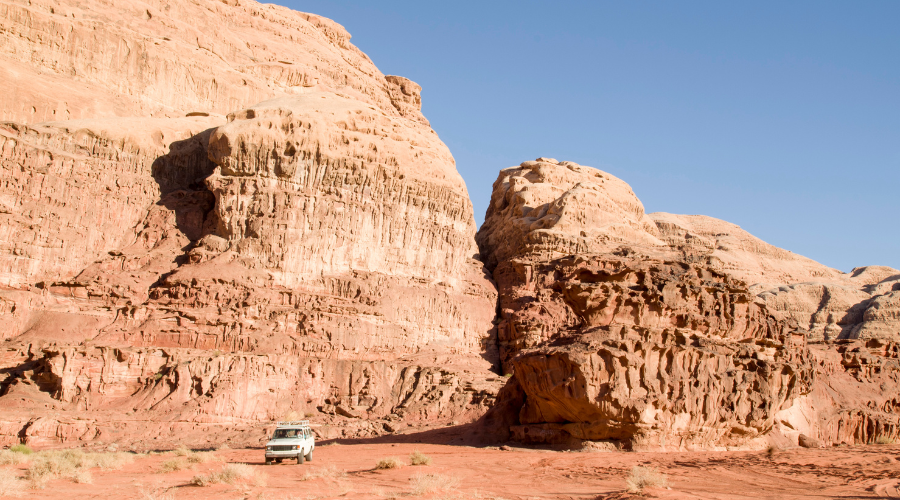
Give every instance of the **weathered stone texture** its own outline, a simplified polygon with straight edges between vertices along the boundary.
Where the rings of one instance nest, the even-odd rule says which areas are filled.
[[[683,449],[760,448],[779,438],[797,444],[801,434],[824,443],[872,442],[876,436],[894,436],[897,418],[884,389],[896,386],[899,373],[890,348],[877,354],[861,348],[807,345],[810,339],[898,336],[891,302],[896,271],[886,269],[858,270],[849,276],[763,242],[733,225],[707,217],[644,213],[641,203],[625,183],[605,173],[568,162],[543,158],[501,171],[477,242],[497,284],[500,299],[498,334],[503,371],[513,375],[489,421],[515,439],[531,443],[603,441],[614,447],[632,449]]]
[[[340,90],[376,107],[398,115],[388,89],[393,88],[368,57],[350,43],[350,36],[342,26],[328,19],[279,6],[248,1],[226,3],[216,0],[189,2],[89,2],[69,0],[5,0],[0,3],[0,95],[0,120],[34,123],[55,120],[141,116],[181,117],[188,113],[230,113],[278,95],[289,95],[317,85]],[[408,98],[397,96],[403,115],[426,123],[418,108],[406,105]]]
[[[288,412],[311,412],[325,421],[345,422],[344,428],[321,430],[324,438],[385,433],[385,423],[427,425],[473,419],[485,411],[501,381],[490,371],[497,360],[494,327],[496,292],[477,255],[473,210],[451,154],[421,115],[421,87],[405,78],[383,76],[336,22],[250,1],[231,4],[208,2],[130,4],[107,8],[96,2],[0,2],[0,54],[11,90],[0,101],[5,117],[32,123],[52,116],[101,118],[28,125],[5,123],[0,134],[0,200],[4,222],[0,240],[0,335],[10,356],[3,358],[0,400],[18,402],[0,425],[1,440],[103,440],[112,436],[124,443],[140,437],[124,428],[137,422],[155,429],[183,430],[228,425],[255,444],[255,429]],[[41,407],[55,409],[52,417],[34,420]],[[204,432],[177,440],[206,439]]]

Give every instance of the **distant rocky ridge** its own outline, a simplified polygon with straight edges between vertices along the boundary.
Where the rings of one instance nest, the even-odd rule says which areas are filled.
[[[732,224],[702,216],[647,214],[627,183],[594,168],[543,158],[500,172],[483,227],[477,233],[468,194],[450,153],[421,114],[421,87],[404,77],[383,75],[334,21],[252,1],[124,2],[0,0],[0,128],[0,442],[25,442],[39,446],[113,443],[125,447],[259,443],[273,419],[308,415],[321,439],[370,436],[470,423],[465,432],[488,439],[638,449],[750,448],[803,442],[852,443],[897,437],[900,270],[870,266],[845,274],[761,241]]]

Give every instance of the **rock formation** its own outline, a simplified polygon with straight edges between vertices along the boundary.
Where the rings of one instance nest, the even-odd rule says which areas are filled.
[[[279,6],[248,1],[120,1],[115,3],[44,0],[3,0],[0,4],[0,120],[32,123],[85,118],[134,117],[182,117],[188,113],[212,113],[223,115],[277,96],[292,95],[318,85],[334,88],[385,111],[403,107],[402,115],[426,123],[418,105],[417,86],[402,78],[386,79],[363,52],[350,43],[350,34],[335,21]]]
[[[268,423],[287,414],[309,414],[323,424],[320,438],[379,434],[410,425],[472,420],[485,411],[502,381],[490,371],[496,362],[494,327],[496,293],[477,256],[471,204],[452,157],[421,114],[421,87],[403,77],[384,77],[333,21],[269,5],[208,0],[183,4],[131,4],[111,9],[92,2],[2,2],[4,117],[20,121],[0,125],[0,228],[0,338],[6,339],[0,359],[1,443],[136,442],[150,429],[161,443],[220,441],[223,436],[255,444]],[[49,118],[70,120],[36,124]]]
[[[855,332],[899,332],[887,312],[895,270],[855,272],[850,276],[764,243],[733,225],[706,217],[647,213],[628,185],[609,174],[569,162],[541,158],[501,172],[477,241],[498,286],[500,305],[498,332],[503,370],[512,375],[501,402],[512,438],[528,442],[600,441],[621,449],[677,449],[763,446],[777,436],[797,442],[801,433],[829,442],[866,442],[878,435],[895,436],[898,421],[884,387],[899,387],[895,344],[887,341],[862,345],[844,342],[838,347],[809,345],[829,308],[842,314],[863,302],[882,314],[857,315]],[[830,289],[845,287],[847,292],[835,301],[806,302],[810,289]],[[859,337],[847,332],[842,338]]]
[[[761,241],[732,224],[702,216],[648,214],[626,182],[589,167],[543,158],[500,172],[484,225],[476,236],[471,204],[451,154],[421,113],[421,86],[403,77],[383,75],[334,21],[248,0],[171,2],[0,0],[0,140],[0,445],[85,443],[148,447],[211,443],[257,444],[271,421],[284,416],[311,415],[320,438],[371,436],[416,427],[475,421],[493,406],[483,424],[500,424],[494,437],[541,443],[577,442],[631,449],[758,447],[770,442],[821,444],[866,442],[898,435],[900,270],[872,266],[845,274]]]

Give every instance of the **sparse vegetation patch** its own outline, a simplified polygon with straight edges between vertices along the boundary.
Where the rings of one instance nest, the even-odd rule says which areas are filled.
[[[13,452],[9,450],[0,450],[0,465],[17,465],[26,462],[30,460],[30,456],[19,453]]]
[[[160,472],[164,473],[175,472],[182,470],[189,467],[187,461],[180,459],[176,458],[163,462],[160,467]]]
[[[420,465],[424,465],[426,466],[431,464],[431,458],[421,453],[420,451],[416,450],[410,456],[410,464],[414,466]]]
[[[400,468],[405,464],[397,457],[390,457],[379,460],[377,463],[375,469],[379,470],[396,469]]]
[[[10,447],[9,451],[21,454],[28,455],[32,454],[33,450],[28,446],[24,444],[17,444]]]
[[[267,477],[265,473],[258,471],[253,467],[247,464],[239,463],[225,465],[222,469],[203,475],[198,475],[193,478],[191,483],[198,486],[208,486],[212,484],[224,483],[229,484],[243,483],[252,484],[256,486],[265,486]]]
[[[316,468],[305,473],[300,479],[302,481],[307,481],[320,478],[335,479],[346,477],[346,473],[333,465],[328,465],[330,466]]]
[[[652,467],[634,466],[626,479],[626,483],[630,492],[640,493],[647,487],[665,487],[667,484],[667,475],[661,472],[656,468]]]
[[[119,468],[133,461],[133,455],[126,453],[86,453],[79,450],[53,450],[34,454],[30,465],[26,472],[25,477],[29,482],[32,489],[43,489],[49,481],[60,478],[67,478],[80,483],[90,483],[93,479],[89,469],[98,468],[109,470]]]

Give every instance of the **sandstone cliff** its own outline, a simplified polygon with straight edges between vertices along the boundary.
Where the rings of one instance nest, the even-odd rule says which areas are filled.
[[[484,224],[476,235],[471,203],[452,156],[421,113],[421,87],[404,77],[383,75],[334,21],[248,0],[172,2],[0,1],[0,125],[0,439],[0,444],[116,443],[142,447],[220,443],[257,444],[272,419],[307,414],[316,422],[319,438],[379,435],[414,427],[474,421],[488,410],[497,438],[637,449],[745,448],[800,441],[801,434],[825,443],[869,442],[898,434],[900,271],[872,265],[846,274],[765,243],[732,224],[705,216],[648,214],[626,182],[595,169],[544,157],[500,172]]]
[[[662,449],[760,447],[774,439],[798,439],[800,431],[828,442],[867,442],[879,435],[893,437],[898,430],[890,392],[899,385],[896,355],[897,319],[889,310],[897,272],[889,269],[856,271],[850,276],[767,244],[731,224],[706,217],[647,213],[628,185],[608,173],[543,157],[500,172],[485,221],[476,238],[496,281],[500,299],[498,333],[503,370],[513,375],[497,410],[513,438],[530,442],[600,441],[619,448]],[[864,345],[843,340],[839,347],[808,345],[822,339],[820,331],[841,320],[849,327],[831,338],[879,337],[886,340]],[[835,299],[815,302],[808,297],[818,290],[827,290]]]
[[[501,382],[490,370],[496,362],[494,325],[496,293],[477,256],[471,204],[452,157],[421,114],[420,86],[402,77],[385,77],[333,21],[267,4],[209,1],[181,3],[134,3],[110,8],[94,2],[0,2],[4,96],[0,108],[9,121],[0,127],[0,228],[0,338],[4,339],[0,399],[8,409],[0,419],[0,442],[139,442],[149,429],[161,443],[219,440],[224,436],[254,444],[270,421],[292,413],[313,415],[322,438],[381,434],[414,425],[473,420],[486,410]]]
[[[139,116],[181,117],[188,113],[215,113],[223,115],[276,96],[291,95],[318,84],[339,90],[357,99],[427,124],[420,111],[420,87],[401,77],[385,78],[366,55],[350,43],[350,34],[336,22],[313,14],[296,12],[280,6],[249,1],[118,1],[114,3],[44,0],[3,0],[0,4],[0,97],[0,119],[31,124],[56,120]]]

